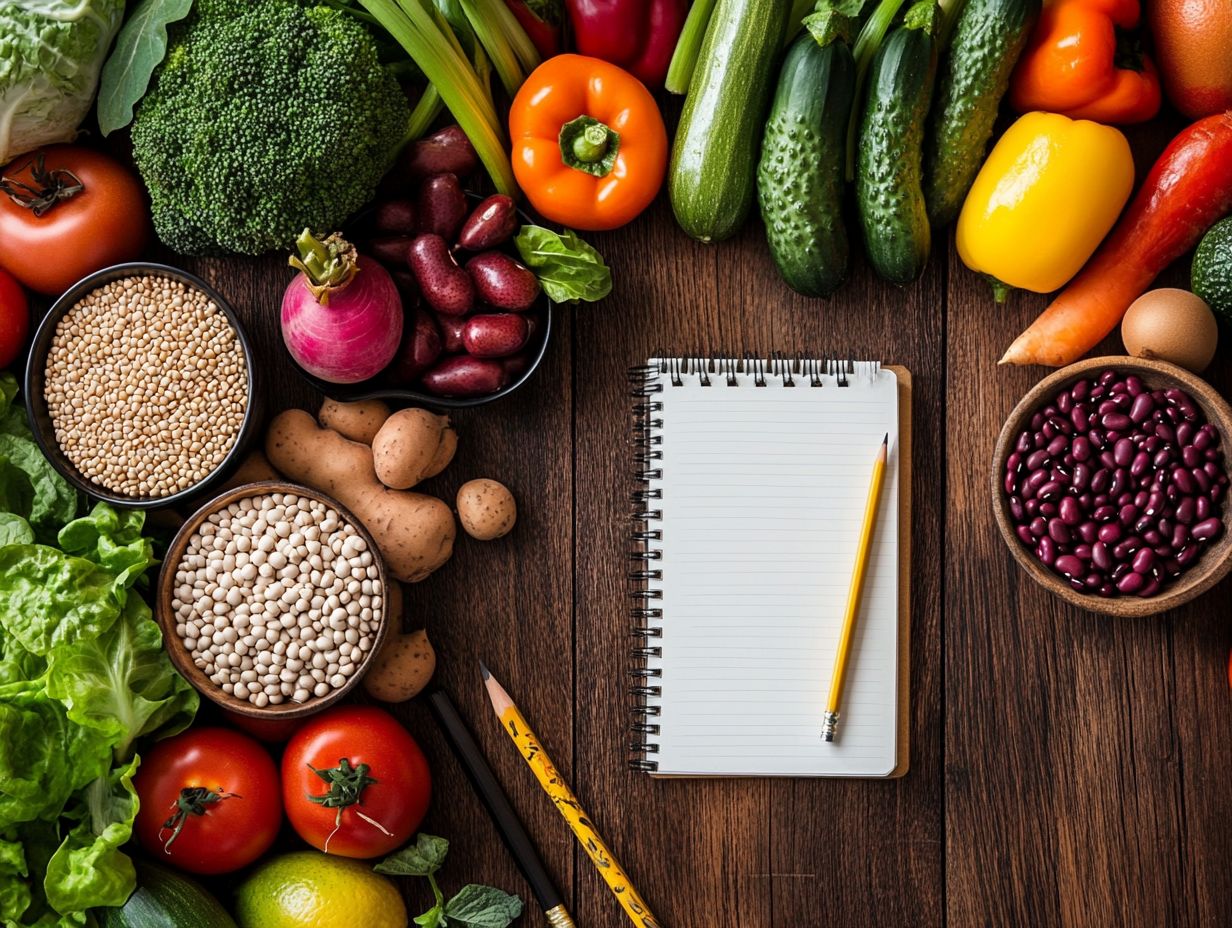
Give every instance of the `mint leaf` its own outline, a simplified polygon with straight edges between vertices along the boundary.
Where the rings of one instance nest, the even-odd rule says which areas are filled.
[[[416,837],[415,844],[408,846],[384,859],[372,868],[379,873],[396,876],[416,876],[427,877],[439,870],[448,851],[449,842],[443,838],[420,833]]]
[[[607,296],[612,290],[611,272],[599,252],[568,228],[558,234],[537,225],[523,225],[515,238],[515,243],[523,260],[535,273],[548,297],[556,302],[579,301],[594,302]]]
[[[445,905],[445,914],[450,924],[468,928],[505,928],[522,913],[523,905],[521,899],[493,887],[475,884],[467,884]]]

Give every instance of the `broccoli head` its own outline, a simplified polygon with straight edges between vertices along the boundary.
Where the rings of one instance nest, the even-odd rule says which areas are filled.
[[[378,47],[363,25],[341,10],[289,0],[199,0],[190,18],[173,33],[167,55],[137,112],[132,129],[134,160],[150,192],[155,229],[162,241],[177,252],[193,254],[232,252],[255,254],[290,245],[304,228],[332,229],[371,198],[380,178],[390,165],[409,121],[409,106],[396,80],[378,60]]]

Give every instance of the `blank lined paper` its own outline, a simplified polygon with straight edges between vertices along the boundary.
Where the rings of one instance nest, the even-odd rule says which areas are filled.
[[[679,386],[663,376],[661,422],[662,476],[649,485],[660,492],[660,579],[649,585],[661,591],[661,657],[649,661],[662,694],[647,701],[659,710],[656,754],[659,775],[889,776],[896,768],[899,701],[898,526],[898,396],[896,375],[873,365],[858,365],[848,387],[825,375],[819,387],[797,376],[793,387],[770,375],[757,387],[752,376],[712,377],[707,387],[696,374],[683,375]],[[823,743],[820,733],[874,458],[885,433],[890,435],[888,462],[836,742]]]

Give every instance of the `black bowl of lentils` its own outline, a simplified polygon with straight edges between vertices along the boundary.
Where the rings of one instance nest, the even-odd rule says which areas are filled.
[[[1232,567],[1232,508],[1228,503],[1227,443],[1232,436],[1232,409],[1201,378],[1171,364],[1128,357],[1104,357],[1076,363],[1044,379],[1020,402],[1003,427],[994,455],[992,485],[997,522],[1016,560],[1037,581],[1062,598],[1083,608],[1119,616],[1153,615],[1186,602],[1218,583]]]
[[[205,281],[178,268],[147,262],[133,262],[105,268],[81,280],[61,296],[41,320],[32,342],[24,380],[25,401],[38,443],[53,466],[80,492],[119,507],[144,509],[172,505],[204,492],[224,479],[248,449],[259,425],[260,392],[251,345],[232,307]]]

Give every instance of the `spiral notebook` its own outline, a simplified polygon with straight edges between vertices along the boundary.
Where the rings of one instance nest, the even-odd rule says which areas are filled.
[[[907,749],[910,436],[911,377],[906,370],[865,361],[656,358],[630,370],[638,485],[634,493],[633,613],[639,645],[634,650],[634,768],[662,777],[747,776],[893,777],[906,773]],[[889,434],[889,456],[836,742],[824,743],[820,733],[874,458],[885,434]]]

